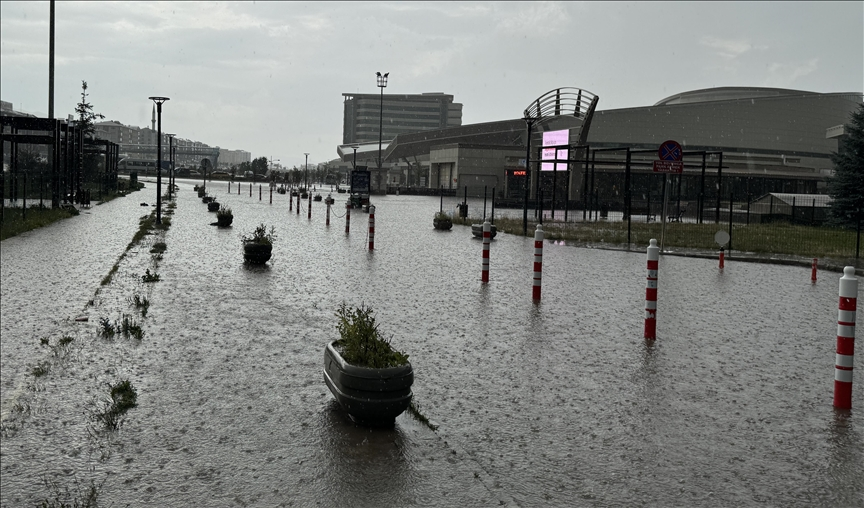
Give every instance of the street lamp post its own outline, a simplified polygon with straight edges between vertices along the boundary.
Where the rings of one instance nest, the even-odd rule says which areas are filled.
[[[352,173],[356,170],[356,159],[357,149],[359,148],[359,144],[355,144],[351,145],[353,151]],[[349,174],[349,182],[348,180],[349,188],[349,192],[353,195],[353,175],[354,174]]]
[[[168,192],[169,196],[172,194],[174,187],[174,154],[173,139],[176,134],[166,134],[169,139],[169,188]]]
[[[162,163],[161,140],[161,120],[162,104],[170,99],[166,97],[154,97],[156,96],[148,98],[156,103],[158,119],[157,142],[157,194],[156,217],[156,224],[161,224],[161,177]]]
[[[377,86],[381,89],[380,98],[379,123],[379,140],[378,163],[378,184],[380,184],[382,161],[382,146],[383,124],[383,92],[387,85],[389,72],[382,74],[380,72],[376,72],[377,78]]]
[[[305,165],[304,170],[305,168],[305,173],[304,188],[305,186],[307,192],[309,191],[308,186],[308,157],[309,153],[304,153],[305,157]]]

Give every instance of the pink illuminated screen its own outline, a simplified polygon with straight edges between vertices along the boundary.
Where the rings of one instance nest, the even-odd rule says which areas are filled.
[[[568,156],[568,149],[564,148],[543,148],[541,156],[542,160],[567,160]],[[567,171],[567,163],[542,162],[541,165],[541,171],[551,171],[555,170],[562,171]]]

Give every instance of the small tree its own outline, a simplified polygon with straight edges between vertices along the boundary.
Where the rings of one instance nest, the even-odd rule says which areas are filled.
[[[91,140],[95,139],[95,120],[106,118],[100,113],[94,113],[92,104],[86,101],[88,96],[87,89],[88,87],[87,82],[82,80],[82,85],[81,102],[77,104],[75,111],[78,115],[78,127],[82,129],[84,134],[85,139]],[[98,154],[82,154],[80,161],[82,173],[85,180],[95,181],[94,175],[98,172],[98,168],[101,157]]]
[[[87,82],[82,80],[82,85],[81,102],[77,105],[75,110],[78,115],[78,126],[83,129],[85,137],[93,140],[95,136],[95,120],[106,118],[100,113],[93,113],[93,105],[87,102],[87,89],[88,87]]]
[[[864,104],[860,104],[856,111],[850,115],[850,122],[845,125],[845,136],[841,138],[838,144],[838,151],[831,154],[835,172],[833,177],[828,181],[828,190],[833,200],[830,211],[831,219],[834,224],[850,227],[855,227],[859,218],[858,214],[864,209]]]

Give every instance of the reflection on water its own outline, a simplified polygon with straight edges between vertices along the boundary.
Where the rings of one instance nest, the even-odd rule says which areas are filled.
[[[154,265],[147,241],[123,260],[113,282],[93,294],[135,230],[142,210],[120,200],[82,220],[2,242],[2,505],[32,505],[49,495],[40,479],[46,474],[67,486],[73,480],[104,482],[100,501],[118,506],[248,505],[397,506],[597,505],[710,506],[724,505],[843,506],[861,504],[864,446],[854,411],[838,417],[831,407],[836,311],[836,276],[811,286],[806,268],[729,263],[719,278],[715,261],[665,257],[660,262],[657,342],[642,339],[644,312],[644,246],[631,253],[547,244],[544,254],[542,302],[532,302],[533,240],[500,233],[490,247],[490,283],[480,283],[482,246],[463,225],[443,234],[431,228],[439,197],[377,196],[375,252],[368,252],[367,215],[355,210],[348,236],[341,217],[326,227],[323,203],[313,203],[312,220],[289,211],[287,196],[276,194],[272,205],[212,184],[207,189],[235,213],[233,228],[211,228],[212,216],[183,180],[163,259]],[[414,394],[425,415],[440,428],[437,435],[404,414],[390,430],[356,427],[334,401],[322,379],[321,351],[336,333],[334,311],[342,303],[372,305],[384,334],[409,355],[415,370]],[[129,378],[139,391],[139,404],[110,438],[95,432],[84,412],[117,378]],[[262,222],[277,228],[272,260],[262,267],[243,265],[240,237]],[[146,332],[143,341],[106,341],[96,336],[99,317],[117,318],[133,314]],[[75,354],[59,363],[51,347],[63,333],[75,336]],[[152,302],[144,318],[126,300],[137,293]],[[162,281],[144,286],[139,277],[148,268],[160,272]],[[42,361],[52,367],[38,379],[31,372]],[[864,403],[864,384],[856,383],[853,399]],[[84,312],[89,322],[70,320]]]

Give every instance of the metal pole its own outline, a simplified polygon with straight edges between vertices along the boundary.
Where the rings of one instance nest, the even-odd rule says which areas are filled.
[[[527,130],[526,145],[526,149],[524,190],[523,213],[523,236],[527,236],[527,225],[528,203],[530,192],[530,150],[531,140],[532,120],[526,118]]]
[[[660,253],[664,252],[664,243],[667,218],[667,212],[669,196],[671,192],[671,180],[666,178],[668,177],[664,172],[663,179],[663,204],[661,216],[662,225],[661,228]]]
[[[628,241],[628,250],[630,249],[631,239],[631,191],[630,187],[631,183],[631,169],[630,165],[631,161],[631,155],[629,146],[626,150],[625,177],[625,202],[624,207],[628,223],[628,233],[627,237]]]
[[[699,208],[697,212],[698,216],[698,223],[701,224],[703,223],[703,214],[705,191],[704,193],[705,182],[706,160],[706,155],[703,151],[702,156],[702,165],[701,169],[700,190],[698,196],[698,206]]]

